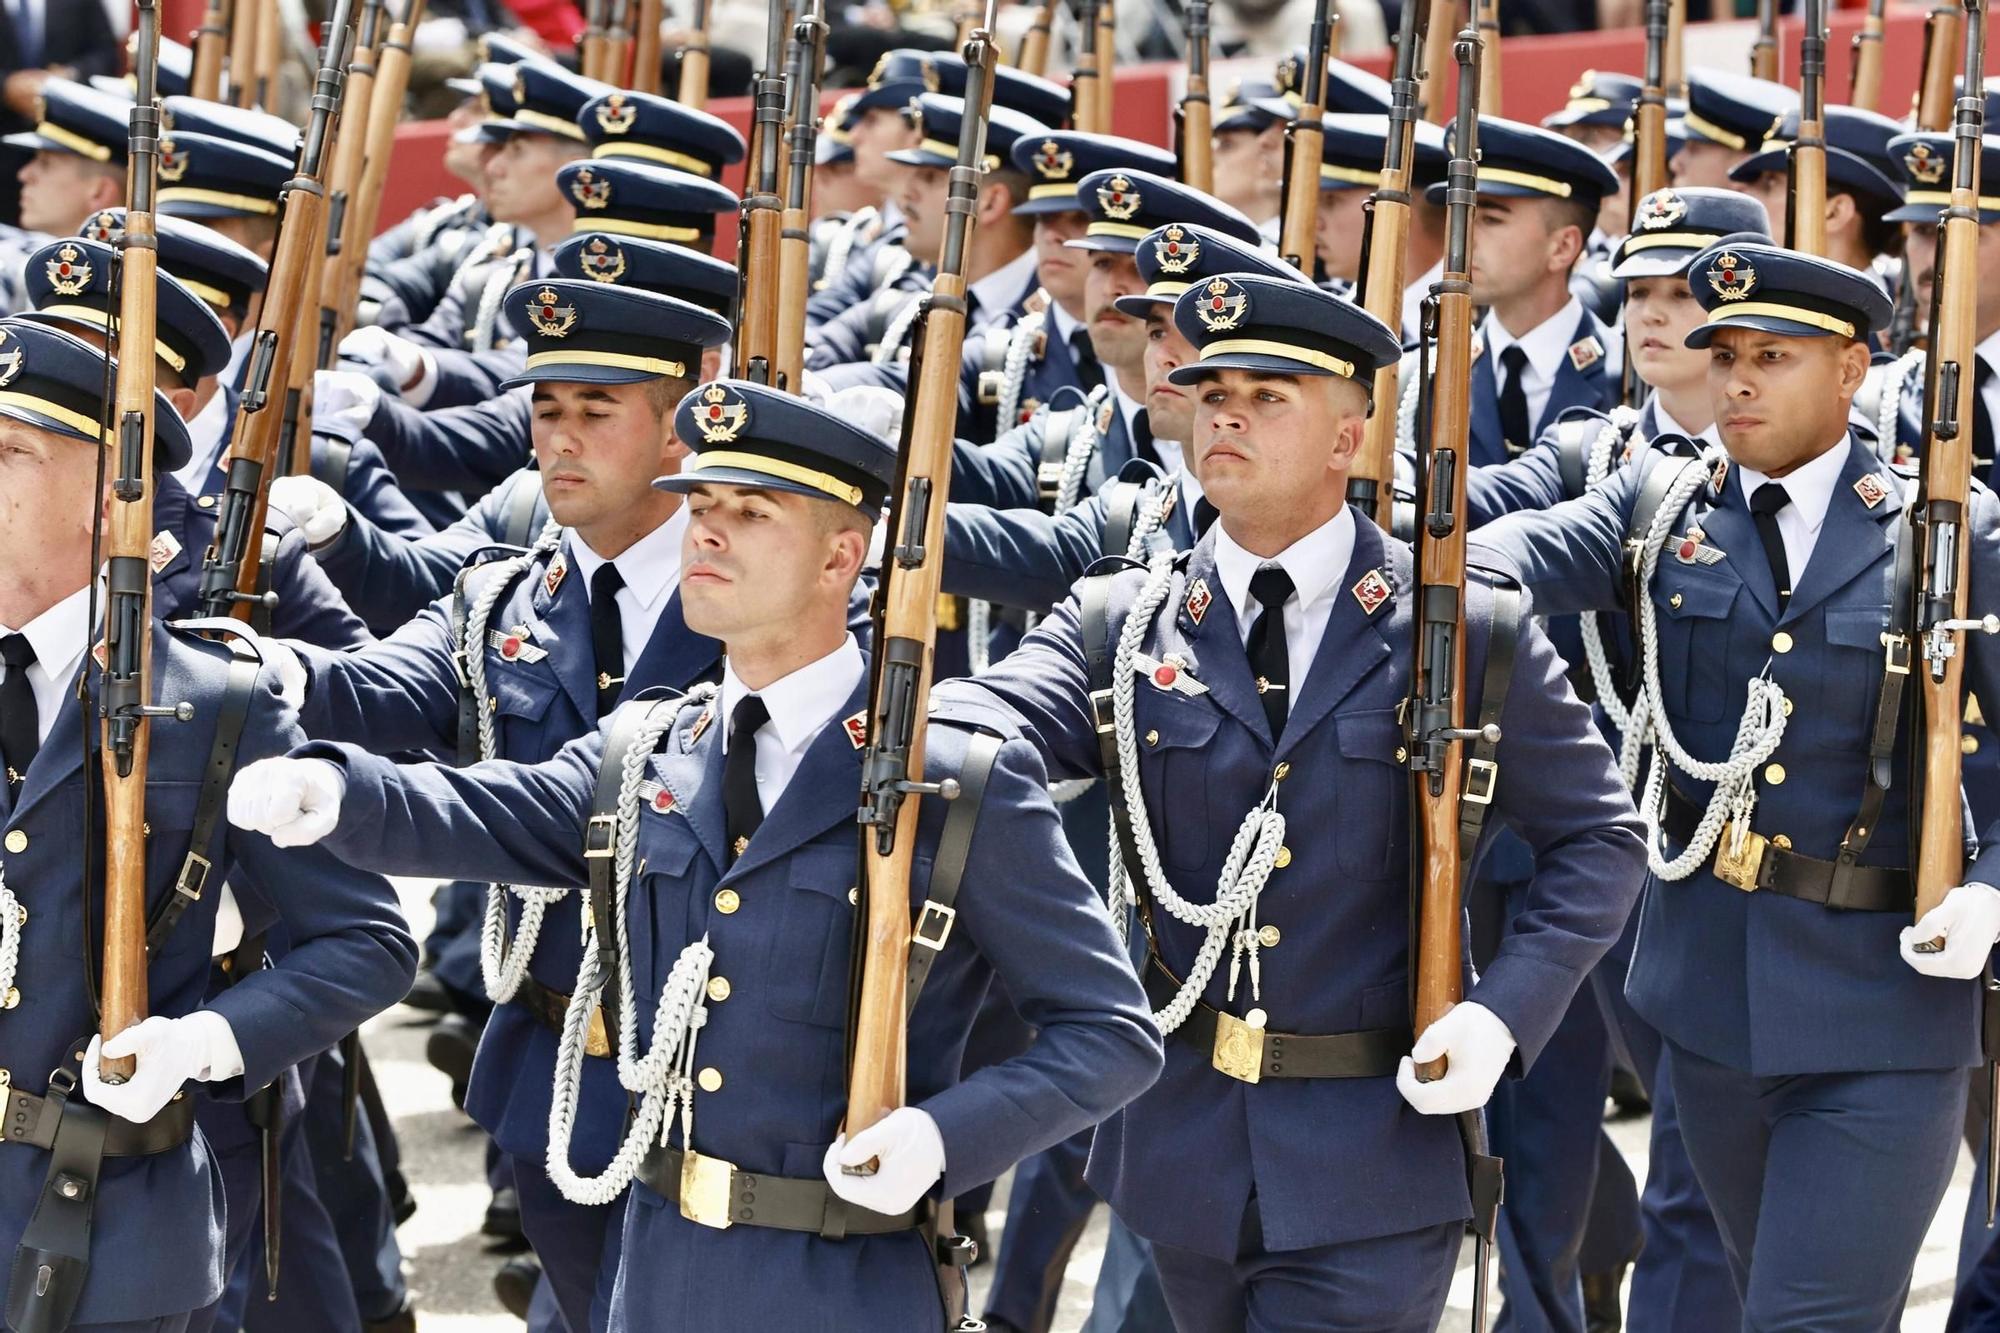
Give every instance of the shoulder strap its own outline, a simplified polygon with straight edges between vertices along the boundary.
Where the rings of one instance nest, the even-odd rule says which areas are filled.
[[[1565,498],[1579,498],[1586,489],[1587,455],[1591,441],[1601,426],[1594,417],[1569,418],[1558,423],[1555,436],[1560,480]]]
[[[189,907],[200,900],[212,865],[207,856],[226,798],[262,659],[253,637],[240,633],[240,622],[223,618],[214,621],[176,622],[177,626],[195,624],[210,632],[227,634],[232,653],[216,727],[198,796],[186,855],[169,894],[148,924],[147,941],[148,954],[156,957]]]
[[[1104,528],[1100,556],[1124,556],[1128,552],[1140,504],[1146,492],[1145,484],[1137,481],[1120,479],[1107,488]]]
[[[1044,509],[1052,512],[1059,495],[1070,443],[1087,406],[1048,410],[1043,419],[1043,434],[1038,458],[1037,477],[1038,496]]]
[[[1627,523],[1624,542],[1624,593],[1626,610],[1634,611],[1645,591],[1639,585],[1644,540],[1675,482],[1687,467],[1705,468],[1709,465],[1700,456],[1680,460],[1661,454],[1645,472],[1640,483],[1639,493]]]
[[[336,434],[330,433],[320,436],[325,443],[310,457],[310,474],[344,497],[354,447],[352,442]]]
[[[1903,705],[1911,679],[1912,635],[1915,606],[1915,542],[1907,523],[1897,521],[1888,631],[1883,635],[1884,654],[1869,747],[1870,764],[1857,815],[1847,828],[1835,860],[1833,896],[1838,898],[1856,870],[1877,826],[1892,782],[1894,749]]]
[[[958,797],[949,803],[930,878],[927,897],[914,922],[906,975],[906,1017],[913,1013],[934,962],[950,935],[956,918],[955,902],[968,860],[969,849],[987,782],[1003,742],[999,737],[983,730],[972,733],[958,779],[960,790]]]
[[[1109,635],[1109,599],[1118,571],[1088,575],[1077,583],[1081,637],[1088,669],[1089,697],[1099,747],[1100,763],[1118,843],[1118,853],[1136,890],[1145,883],[1132,826],[1132,814],[1124,799],[1112,695],[1113,647]]]
[[[534,522],[535,511],[544,491],[538,471],[525,471],[519,474],[507,497],[503,515],[501,539],[507,545],[525,547],[531,545],[536,534]]]
[[[1482,730],[1489,725],[1497,727],[1504,706],[1518,646],[1523,600],[1520,590],[1508,584],[1495,584],[1478,718],[1474,730]],[[1459,810],[1460,864],[1470,866],[1498,782],[1497,742],[1480,737],[1469,743]]]

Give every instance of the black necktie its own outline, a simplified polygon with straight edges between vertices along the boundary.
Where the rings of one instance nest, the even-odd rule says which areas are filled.
[[[1987,481],[1994,456],[1993,426],[1986,396],[1986,391],[1994,377],[1994,369],[1983,356],[1975,356],[1976,368],[1973,401],[1975,431],[1973,445],[1975,473],[1982,481]]]
[[[1131,415],[1130,422],[1134,456],[1164,467],[1153,438],[1147,413],[1143,409]]]
[[[1293,580],[1281,566],[1266,565],[1259,568],[1250,580],[1250,592],[1262,609],[1251,627],[1246,647],[1249,661],[1274,743],[1281,734],[1287,716],[1290,678],[1283,608],[1294,592]]]
[[[1203,537],[1218,517],[1218,509],[1204,496],[1196,499],[1193,509],[1192,522],[1194,536],[1197,542]]]
[[[1527,360],[1526,350],[1517,343],[1506,348],[1500,356],[1506,375],[1498,397],[1498,406],[1504,441],[1509,456],[1518,454],[1532,445],[1527,401],[1523,381]]]
[[[1760,485],[1750,500],[1750,507],[1777,591],[1779,611],[1783,613],[1791,593],[1791,578],[1783,539],[1776,514],[1790,503],[1790,497],[1782,484],[1768,481]]]
[[[621,616],[616,600],[617,593],[624,585],[624,580],[614,564],[608,561],[598,568],[591,578],[589,599],[594,659],[597,670],[596,680],[598,713],[602,716],[614,708],[621,693],[624,679],[624,660]]]
[[[742,854],[764,817],[764,808],[757,789],[755,735],[769,720],[769,711],[759,695],[747,695],[737,703],[732,713],[724,771],[725,826],[732,860]]]
[[[1093,390],[1105,384],[1103,370],[1096,356],[1087,330],[1080,327],[1072,331],[1068,340],[1076,373],[1086,390]]]
[[[15,632],[0,639],[0,659],[5,665],[5,677],[0,679],[0,753],[4,753],[6,781],[9,787],[18,786],[39,749],[38,707],[27,669],[36,660],[33,647],[23,635]]]

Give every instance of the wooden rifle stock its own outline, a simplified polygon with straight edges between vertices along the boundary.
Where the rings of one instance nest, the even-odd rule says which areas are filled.
[[[1788,247],[1801,253],[1823,257],[1826,253],[1825,212],[1826,200],[1825,85],[1826,23],[1825,0],[1805,0],[1800,52],[1801,108],[1799,130],[1788,150],[1790,173],[1786,230]]]
[[[1468,269],[1470,232],[1477,187],[1478,36],[1467,29],[1455,44],[1459,101],[1447,188],[1447,239],[1442,275],[1429,298],[1436,350],[1428,392],[1428,459],[1419,470],[1416,552],[1421,585],[1410,713],[1410,756],[1421,846],[1414,1018],[1419,1036],[1454,1007],[1463,997],[1462,864],[1458,818],[1463,794],[1466,483],[1474,312]],[[1443,1058],[1417,1067],[1417,1078],[1428,1081],[1444,1075]]]
[[[1188,69],[1186,91],[1177,110],[1177,124],[1181,179],[1190,186],[1205,193],[1213,193],[1213,125],[1209,75],[1210,29],[1208,0],[1190,0],[1187,9],[1187,43]]]
[[[663,79],[661,33],[663,0],[638,0],[634,23],[631,86],[635,91],[658,94]]]
[[[1984,51],[1984,0],[1963,0],[1964,85],[1970,95],[1956,101],[1952,188],[1939,231],[1925,397],[1926,436],[1921,458],[1922,503],[1911,510],[1920,560],[1915,626],[1922,652],[1918,683],[1923,733],[1921,808],[1917,815],[1916,914],[1919,919],[1964,879],[1961,809],[1964,638],[1970,534],[1965,522],[1973,463],[1972,435],[1975,351],[1981,144],[1984,108],[1979,89]]]
[[[217,101],[221,99],[223,71],[228,49],[231,20],[231,0],[207,0],[202,20],[193,39],[193,62],[189,88],[191,95],[204,100]]]
[[[200,593],[204,616],[232,615],[246,621],[257,598],[258,546],[271,477],[278,462],[286,396],[295,356],[313,360],[312,344],[299,347],[302,326],[309,333],[315,324],[303,321],[302,306],[316,306],[315,293],[308,288],[323,254],[327,152],[344,84],[344,61],[353,36],[356,0],[335,0],[294,175],[282,193],[279,231],[265,298],[251,345],[240,416],[225,461],[226,478],[212,544],[205,558]]]
[[[810,271],[813,168],[819,123],[819,91],[828,26],[812,0],[808,0],[793,33],[794,60],[790,80],[791,104],[788,117],[789,174],[781,223],[775,385],[794,393],[801,392],[806,326],[806,308],[811,286]]]
[[[1095,45],[1097,69],[1096,93],[1098,100],[1098,124],[1102,133],[1113,135],[1115,114],[1115,73],[1117,65],[1116,32],[1116,0],[1100,0],[1096,7],[1096,34]]]
[[[1307,45],[1307,67],[1301,73],[1301,103],[1288,130],[1281,210],[1279,254],[1284,261],[1296,267],[1309,281],[1315,274],[1317,250],[1316,236],[1323,154],[1325,89],[1333,19],[1329,0],[1316,0]]]
[[[1074,130],[1090,133],[1109,133],[1109,128],[1103,117],[1103,103],[1098,96],[1102,72],[1099,67],[1098,50],[1099,29],[1095,11],[1104,0],[1079,0],[1078,50],[1072,72],[1072,121]]]
[[[585,9],[585,28],[579,42],[578,55],[578,71],[585,77],[603,81],[610,37],[608,22],[610,0],[588,0]]]
[[[106,839],[100,1032],[107,1039],[144,1020],[148,1007],[146,931],[145,792],[151,730],[146,708],[150,691],[152,474],[155,416],[157,254],[154,215],[159,148],[158,57],[160,37],[159,0],[136,0],[135,99],[128,137],[128,209],[120,246],[119,311],[115,342],[117,363],[114,420],[100,445],[114,449],[116,470],[107,508],[108,601],[104,623],[105,657],[100,702]],[[134,1057],[102,1060],[101,1072],[106,1083],[124,1083],[136,1069]]]
[[[1467,13],[1466,0],[1443,0],[1443,8],[1431,13],[1423,56],[1423,110],[1425,119],[1439,125],[1448,124],[1450,115],[1444,95],[1452,77],[1454,36],[1462,26]]]
[[[1944,131],[1953,124],[1955,60],[1960,53],[1961,8],[1950,0],[1941,0],[1930,12],[1926,24],[1922,74],[1914,106],[1917,130]],[[1976,81],[1969,88],[1976,91],[1980,84]]]
[[[285,48],[284,14],[279,0],[270,0],[256,31],[254,90],[253,105],[269,110],[274,108]]]
[[[1779,65],[1776,38],[1776,0],[1757,0],[1758,34],[1750,52],[1750,72],[1753,77],[1777,82],[1779,76]]]
[[[425,0],[409,0],[407,10],[389,29],[376,57],[374,86],[366,115],[366,134],[362,170],[358,186],[349,201],[336,280],[338,287],[335,303],[340,318],[332,345],[337,349],[340,339],[353,329],[370,240],[375,236],[387,177],[392,163],[396,128],[401,119],[411,66],[411,37],[425,9]]]
[[[989,1],[984,26],[964,48],[967,76],[964,113],[937,277],[922,318],[896,489],[891,494],[894,541],[883,560],[861,797],[864,946],[855,1002],[845,1131],[850,1138],[904,1104],[906,1055],[906,975],[912,932],[910,885],[921,796],[935,793],[949,800],[956,790],[923,783],[927,708],[932,672],[945,517],[966,317],[966,259],[985,154],[995,52],[990,35],[995,6]]]
[[[776,370],[782,201],[780,174],[785,109],[784,56],[789,17],[788,0],[771,0],[765,62],[756,82],[747,179],[740,233],[739,256],[741,314],[738,322],[735,362],[739,376],[769,384]]]
[[[632,45],[630,0],[612,0],[607,30],[602,79],[620,87],[628,86],[628,69]]]
[[[1046,76],[1051,34],[1057,0],[1046,0],[1038,5],[1031,25],[1024,35],[1015,66],[1025,73],[1040,77]]]
[[[1852,62],[1849,104],[1863,110],[1878,111],[1880,102],[1885,39],[1884,0],[1870,0],[1861,27],[1852,38]]]
[[[357,236],[354,230],[365,166],[381,42],[387,33],[385,0],[363,0],[356,44],[347,77],[328,178],[328,201],[320,281],[313,289],[318,307],[317,368],[329,368],[333,363],[333,350],[351,322],[351,307],[343,304],[346,294],[344,280],[352,244],[366,254],[366,235]]]
[[[275,14],[267,14],[276,0],[237,0],[228,40],[227,83],[230,103],[243,109],[255,106],[258,29],[265,20],[275,21]]]
[[[709,35],[710,0],[697,0],[695,8],[694,40],[681,48],[679,55],[678,100],[688,106],[701,110],[707,105],[710,79],[710,58]]]
[[[1475,0],[1476,27],[1481,40],[1480,56],[1481,64],[1479,113],[1497,117],[1502,115],[1501,54],[1501,36],[1498,15],[1498,0]]]
[[[1645,0],[1646,51],[1641,93],[1633,114],[1634,155],[1630,183],[1628,218],[1636,219],[1641,199],[1668,185],[1665,86],[1666,55],[1670,44],[1670,0]],[[1628,406],[1637,406],[1645,392],[1632,355],[1628,332],[1621,379],[1621,400]]]
[[[1685,97],[1685,50],[1684,33],[1686,20],[1687,0],[1670,0],[1667,21],[1667,39],[1665,49],[1663,89],[1670,97]]]
[[[1369,205],[1362,261],[1364,307],[1392,329],[1401,331],[1406,284],[1414,153],[1414,124],[1419,114],[1420,53],[1424,50],[1431,0],[1408,0],[1401,13],[1391,81],[1392,101],[1382,171]],[[1377,370],[1373,376],[1371,410],[1364,427],[1363,442],[1350,473],[1347,501],[1386,530],[1392,525],[1398,367],[1394,362]]]

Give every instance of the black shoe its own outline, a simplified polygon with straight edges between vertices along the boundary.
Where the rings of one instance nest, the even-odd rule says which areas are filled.
[[[406,1295],[402,1308],[395,1313],[381,1320],[366,1320],[363,1324],[364,1333],[415,1333],[416,1325],[413,1300]]]
[[[462,1109],[477,1047],[480,1031],[470,1020],[455,1014],[442,1019],[426,1040],[426,1056],[429,1063],[451,1079],[451,1097],[455,1106]]]
[[[488,1248],[497,1252],[514,1253],[527,1249],[526,1238],[522,1230],[520,1210],[517,1192],[512,1186],[506,1186],[494,1191],[482,1221],[481,1234],[489,1239]]]
[[[1622,1268],[1610,1272],[1582,1274],[1581,1282],[1587,1333],[1622,1333],[1622,1312],[1619,1298],[1626,1269]]]
[[[1651,1103],[1642,1084],[1635,1073],[1621,1066],[1615,1066],[1612,1073],[1609,1095],[1615,1106],[1615,1118],[1634,1118],[1651,1112]]]
[[[426,1014],[444,1015],[453,1012],[458,1006],[454,1003],[449,989],[428,966],[422,966],[416,973],[410,989],[402,1003]]]
[[[507,1259],[496,1272],[493,1279],[496,1295],[505,1309],[525,1322],[528,1318],[534,1292],[543,1272],[538,1261],[531,1255],[521,1255]]]

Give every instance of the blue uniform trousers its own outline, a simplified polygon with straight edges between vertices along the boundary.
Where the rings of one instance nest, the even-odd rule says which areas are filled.
[[[1880,1333],[1900,1327],[1912,1266],[1956,1161],[1966,1089],[1964,1069],[1755,1076],[1709,1061],[1669,1042],[1666,1057],[1689,1157],[1715,1213],[1730,1269],[1744,1300],[1744,1330],[1812,1329],[1816,1333]]]
[[[1134,1232],[1114,1213],[1110,1218],[1103,1261],[1093,1295],[1092,1310],[1082,1333],[1167,1333],[1173,1324],[1154,1263],[1151,1244]]]
[[[276,1299],[270,1299],[264,1267],[264,1243],[260,1209],[253,1191],[249,1216],[253,1225],[222,1301],[215,1327],[249,1333],[342,1333],[360,1326],[362,1318],[332,1221],[319,1196],[307,1131],[294,1122],[284,1132],[281,1211],[280,1270]],[[237,1199],[229,1197],[232,1218]]]
[[[1406,1233],[1296,1250],[1265,1250],[1255,1196],[1247,1208],[1237,1257],[1230,1262],[1155,1241],[1152,1251],[1168,1306],[1179,1333],[1240,1330],[1244,1333],[1434,1333],[1443,1312],[1465,1229],[1462,1222],[1443,1223]]]
[[[522,1229],[543,1267],[544,1277],[570,1333],[589,1333],[606,1327],[612,1286],[622,1234],[623,1200],[597,1207],[579,1205],[566,1199],[552,1182],[543,1162],[510,1157],[512,1179],[520,1203]]]
[[[985,1311],[987,1321],[1001,1320],[1024,1333],[1045,1333],[1051,1325],[1067,1262],[1098,1200],[1083,1178],[1093,1131],[1087,1130],[1018,1163],[1014,1173],[1003,1231]]]

